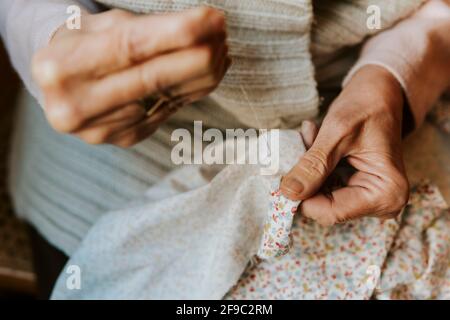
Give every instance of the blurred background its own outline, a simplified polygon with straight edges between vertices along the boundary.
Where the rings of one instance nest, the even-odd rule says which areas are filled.
[[[9,137],[12,131],[14,106],[16,105],[19,96],[21,85],[20,81],[10,65],[1,41],[0,42],[0,151],[0,299],[33,299],[35,292],[35,280],[32,263],[32,255],[28,236],[25,224],[15,217],[7,191],[7,164]]]

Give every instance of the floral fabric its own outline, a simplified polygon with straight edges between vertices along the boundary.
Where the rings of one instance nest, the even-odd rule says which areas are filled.
[[[383,222],[375,218],[368,218],[325,228],[300,215],[295,219],[292,232],[294,244],[289,252],[278,260],[262,261],[258,264],[249,266],[238,283],[229,293],[226,298],[231,299],[368,299],[373,297],[383,299],[450,299],[450,212],[436,187],[428,184],[423,184],[413,190],[410,202],[402,217],[397,220],[387,220]]]
[[[292,245],[292,239],[291,230],[294,216],[301,201],[293,201],[286,198],[282,195],[279,189],[279,183],[276,183],[270,192],[270,199],[268,215],[264,224],[264,232],[258,255],[262,259],[267,259],[278,258],[288,253],[289,250]]]
[[[435,186],[427,184],[423,184],[414,189],[411,198],[409,207],[403,217],[402,226],[397,235],[382,270],[381,280],[375,291],[375,297],[382,299],[450,299],[450,210]]]

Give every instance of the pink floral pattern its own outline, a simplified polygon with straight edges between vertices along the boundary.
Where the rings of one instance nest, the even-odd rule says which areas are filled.
[[[397,235],[382,271],[381,281],[375,292],[377,298],[384,299],[450,299],[450,210],[435,186],[424,184],[417,187],[412,194],[409,207],[403,217],[402,226]]]
[[[292,227],[293,219],[300,201],[293,201],[286,198],[282,195],[278,185],[272,188],[271,194],[268,215],[264,225],[264,232],[260,249],[257,256],[262,259],[267,259],[278,258],[288,253],[292,243],[291,229]]]
[[[231,299],[361,299],[378,298],[382,299],[415,298],[433,298],[450,299],[450,225],[449,210],[436,187],[426,184],[413,189],[410,203],[403,215],[396,220],[387,220],[383,222],[375,218],[367,218],[325,228],[300,215],[295,217],[292,232],[293,245],[290,251],[279,259],[265,260],[249,266],[237,284],[229,293],[226,298]]]

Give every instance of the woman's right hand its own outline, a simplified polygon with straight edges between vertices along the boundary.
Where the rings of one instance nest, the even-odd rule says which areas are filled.
[[[221,12],[207,7],[203,7],[173,14],[138,16],[122,10],[111,10],[100,14],[83,16],[81,30],[69,30],[64,26],[59,29],[48,46],[38,52],[35,56],[32,64],[33,76],[43,93],[45,114],[52,127],[60,132],[73,134],[90,144],[109,143],[124,147],[130,146],[144,139],[153,133],[161,122],[168,118],[178,107],[204,97],[217,87],[230,65],[226,37],[224,17]],[[150,116],[141,102],[144,98],[157,95],[169,96],[170,102]]]

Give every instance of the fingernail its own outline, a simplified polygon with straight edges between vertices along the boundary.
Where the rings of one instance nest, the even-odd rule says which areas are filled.
[[[300,194],[304,189],[304,187],[302,183],[298,180],[294,178],[284,178],[283,181],[283,188],[287,191],[296,194]]]

